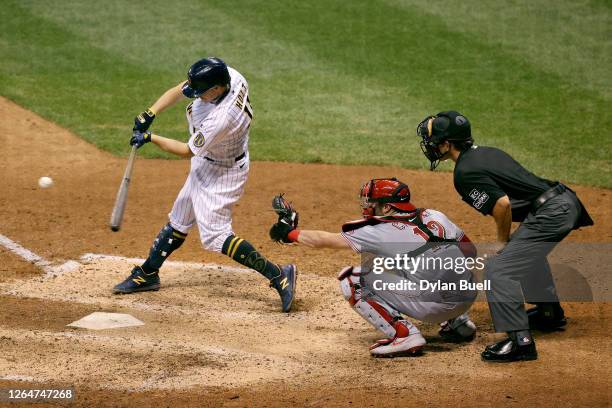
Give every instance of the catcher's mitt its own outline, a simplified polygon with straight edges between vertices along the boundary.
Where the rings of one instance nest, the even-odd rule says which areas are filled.
[[[291,242],[287,236],[290,232],[297,228],[299,217],[298,213],[286,199],[282,193],[273,198],[272,203],[273,210],[278,214],[278,221],[274,224],[270,230],[270,235],[271,239],[277,242],[282,242],[287,243]]]

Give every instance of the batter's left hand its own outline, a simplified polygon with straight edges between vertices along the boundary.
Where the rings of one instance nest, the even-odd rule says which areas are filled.
[[[132,136],[130,140],[130,145],[136,145],[138,149],[139,148],[145,144],[151,141],[151,132],[146,132],[134,131]]]

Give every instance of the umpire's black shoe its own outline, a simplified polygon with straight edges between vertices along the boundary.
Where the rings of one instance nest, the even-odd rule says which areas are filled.
[[[129,277],[113,288],[113,294],[127,294],[135,292],[150,291],[157,291],[160,287],[160,281],[158,272],[154,272],[149,274],[145,273],[140,266],[135,266],[132,271]]]
[[[524,345],[519,345],[517,341],[508,338],[494,344],[487,346],[481,354],[482,360],[489,362],[509,362],[520,361],[537,360],[537,351],[533,339],[531,339],[529,343]]]
[[[280,266],[281,271],[281,275],[270,282],[270,286],[276,289],[281,297],[282,307],[282,311],[286,313],[290,311],[295,296],[296,288],[296,284],[298,271],[296,265],[292,264]]]
[[[540,304],[526,311],[529,321],[530,330],[549,331],[554,331],[561,330],[567,323],[564,313],[564,311],[558,303],[556,304]]]

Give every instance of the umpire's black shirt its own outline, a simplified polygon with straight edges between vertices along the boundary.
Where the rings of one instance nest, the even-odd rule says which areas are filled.
[[[480,146],[473,146],[461,153],[457,160],[454,171],[454,184],[457,191],[467,203],[485,215],[491,214],[497,200],[505,195],[509,196],[511,203],[513,221],[522,221],[530,210],[534,200],[547,190],[551,188],[555,183],[536,176],[524,168],[508,154],[497,148]]]

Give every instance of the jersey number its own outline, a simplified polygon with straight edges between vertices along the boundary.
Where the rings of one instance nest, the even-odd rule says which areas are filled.
[[[243,83],[237,97],[235,104],[238,108],[242,110],[249,116],[252,121],[253,117],[253,110],[250,101],[246,86]],[[246,100],[244,99],[246,94]]]
[[[443,239],[445,235],[445,231],[443,226],[439,222],[432,220],[427,223],[426,226],[431,232],[435,233],[438,237]],[[417,226],[413,227],[413,233],[422,237],[425,241],[429,241],[429,237],[427,233]]]

